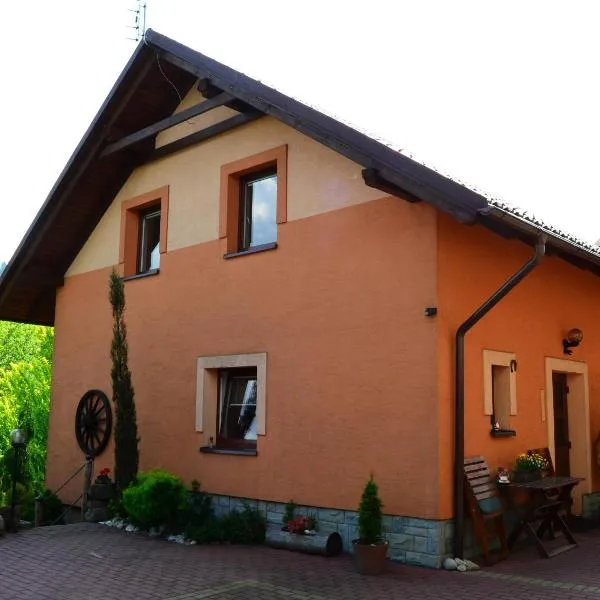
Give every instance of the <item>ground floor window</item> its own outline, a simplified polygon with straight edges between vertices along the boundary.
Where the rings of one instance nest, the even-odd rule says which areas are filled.
[[[249,368],[241,368],[223,369],[219,371],[219,410],[217,428],[218,426],[218,445],[231,446],[255,447],[257,437],[256,420],[257,398],[257,370],[254,366]]]
[[[234,453],[257,453],[260,436],[266,435],[267,379],[267,353],[262,353],[212,356],[201,356],[197,360],[196,417],[196,431],[202,434],[201,452],[230,450]]]

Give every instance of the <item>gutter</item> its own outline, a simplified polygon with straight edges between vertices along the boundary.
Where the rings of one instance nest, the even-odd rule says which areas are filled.
[[[454,556],[462,559],[464,548],[464,411],[464,400],[465,384],[464,380],[465,362],[464,354],[466,333],[475,325],[534,269],[539,265],[546,252],[546,235],[538,234],[534,255],[470,316],[461,324],[456,333],[455,347],[456,351],[455,374],[455,442],[454,455],[455,459],[454,470],[454,505],[455,521]]]

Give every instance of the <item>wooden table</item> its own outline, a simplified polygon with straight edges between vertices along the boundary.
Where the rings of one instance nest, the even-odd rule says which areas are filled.
[[[571,492],[574,487],[584,479],[573,477],[546,477],[538,480],[524,483],[512,482],[508,484],[502,484],[502,488],[507,488],[510,492],[527,491],[527,500],[525,504],[517,504],[513,501],[513,505],[519,515],[519,521],[516,527],[508,539],[508,548],[512,547],[524,531],[532,538],[542,556],[549,558],[577,547],[577,543],[565,519],[566,514],[569,509]],[[561,530],[568,543],[552,550],[547,548],[542,538],[547,530],[550,534],[550,538],[554,538],[554,529]],[[513,493],[508,495],[513,499],[515,494]]]

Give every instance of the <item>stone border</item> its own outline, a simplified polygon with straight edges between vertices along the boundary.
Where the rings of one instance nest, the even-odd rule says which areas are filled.
[[[454,528],[453,520],[433,520],[414,517],[387,515],[384,518],[384,530],[390,545],[389,559],[403,563],[441,569],[444,559],[451,556]],[[354,511],[307,506],[298,506],[297,514],[315,514],[318,521],[318,530],[323,533],[338,532],[342,538],[344,553],[352,553],[352,542],[357,536],[358,513]],[[286,504],[212,494],[214,511],[219,515],[227,514],[232,511],[242,511],[245,503],[258,510],[266,520],[268,524],[281,526]]]

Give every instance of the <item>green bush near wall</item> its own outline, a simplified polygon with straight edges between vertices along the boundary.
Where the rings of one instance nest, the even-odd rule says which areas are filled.
[[[165,527],[169,530],[175,526],[180,517],[180,513],[186,511],[187,507],[188,493],[181,479],[163,470],[151,470],[139,473],[134,483],[123,492],[122,499],[122,506],[134,524],[144,529]]]

